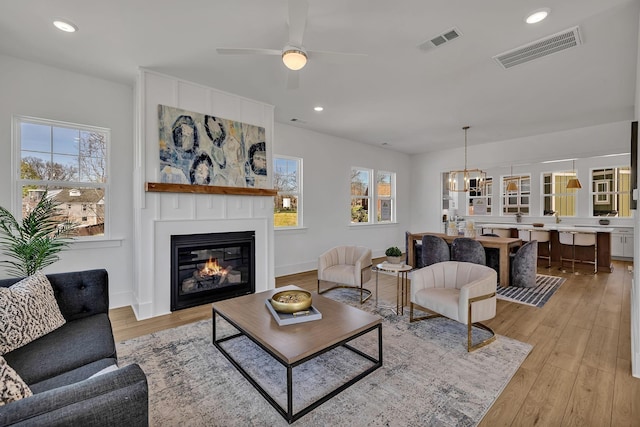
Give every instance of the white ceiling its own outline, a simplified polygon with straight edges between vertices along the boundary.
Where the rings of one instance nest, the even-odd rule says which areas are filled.
[[[312,58],[300,72],[300,87],[295,90],[285,89],[286,71],[278,56],[236,56],[216,54],[216,47],[249,47],[281,49],[288,40],[287,0],[24,0],[3,1],[0,10],[0,53],[133,85],[139,66],[274,105],[276,121],[375,145],[388,144],[388,148],[410,154],[463,145],[462,125],[470,125],[469,145],[632,119],[635,91],[640,0],[310,0],[304,45],[307,49],[364,53],[366,57]],[[505,70],[491,58],[496,55],[574,26],[579,26],[584,45]],[[463,36],[436,49],[421,52],[416,46],[455,26]],[[540,24],[528,25],[522,21],[527,12],[544,7],[551,7],[551,15]],[[76,34],[62,33],[51,26],[53,17],[64,17],[80,27]],[[322,113],[313,112],[315,104],[326,107]]]

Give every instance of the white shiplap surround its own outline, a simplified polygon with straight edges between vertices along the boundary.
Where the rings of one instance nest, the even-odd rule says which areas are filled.
[[[256,234],[256,293],[275,287],[274,268],[273,198],[264,196],[240,196],[144,192],[144,182],[160,182],[158,122],[157,108],[160,104],[265,127],[268,165],[272,163],[273,125],[273,106],[265,104],[146,70],[140,70],[137,85],[137,112],[134,163],[134,223],[135,243],[133,308],[139,320],[170,313],[170,249],[169,244],[171,235],[254,230]]]

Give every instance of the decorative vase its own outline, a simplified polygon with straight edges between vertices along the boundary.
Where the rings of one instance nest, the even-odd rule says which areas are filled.
[[[387,262],[393,264],[400,264],[404,262],[404,257],[400,256],[387,256]]]

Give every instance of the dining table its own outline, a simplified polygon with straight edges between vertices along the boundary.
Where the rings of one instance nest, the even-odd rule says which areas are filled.
[[[518,238],[485,236],[476,235],[473,239],[478,241],[485,248],[499,249],[499,280],[500,286],[507,287],[510,282],[510,260],[509,255],[512,250],[522,245],[522,240]],[[421,232],[417,233],[408,233],[409,242],[407,252],[409,263],[415,263],[415,254],[413,242],[417,241],[421,242],[424,235],[431,235],[441,237],[450,245],[454,239],[466,236],[462,235],[449,235],[444,233],[432,232]]]

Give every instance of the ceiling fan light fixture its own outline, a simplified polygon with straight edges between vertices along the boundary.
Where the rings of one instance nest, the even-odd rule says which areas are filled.
[[[61,19],[62,18],[57,18],[53,21],[53,25],[58,29],[65,32],[72,33],[78,31],[78,27],[74,24],[67,20]]]
[[[549,14],[551,9],[547,8],[542,8],[544,9],[539,9],[532,12],[525,18],[525,22],[528,24],[534,24],[540,22],[546,18]]]
[[[282,60],[284,64],[288,69],[296,71],[302,69],[306,65],[307,61],[307,54],[303,50],[296,48],[289,48],[284,50],[282,54]]]

